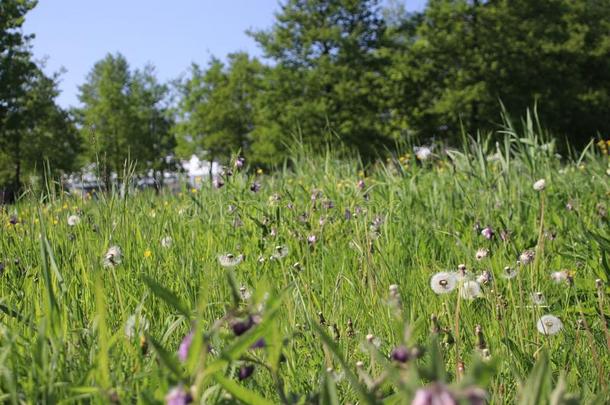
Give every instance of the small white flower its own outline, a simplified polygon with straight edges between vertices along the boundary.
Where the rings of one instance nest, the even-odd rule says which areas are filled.
[[[288,246],[280,245],[275,247],[275,252],[271,257],[271,259],[278,260],[283,258],[287,256],[289,252]]]
[[[234,256],[233,254],[229,253],[226,254],[218,256],[218,260],[220,265],[224,267],[234,267],[241,263],[243,259],[243,255]]]
[[[422,147],[414,147],[414,151],[416,156],[418,160],[422,160],[420,161],[426,160],[432,155],[432,151],[430,147],[424,146],[420,146]]]
[[[519,262],[523,265],[527,265],[533,261],[535,257],[535,252],[532,250],[525,250],[519,257]]]
[[[568,278],[568,272],[564,270],[560,271],[554,272],[551,273],[551,278],[554,282],[558,284],[562,282],[565,282]]]
[[[479,261],[487,257],[489,253],[489,250],[485,248],[481,248],[477,250],[476,255],[475,253],[476,260],[480,260]]]
[[[544,294],[541,292],[533,292],[531,295],[532,300],[534,304],[539,306],[544,305],[546,301],[545,300]]]
[[[517,276],[517,272],[514,268],[507,266],[503,269],[502,277],[506,279],[511,279]]]
[[[465,299],[472,300],[482,295],[480,284],[476,281],[466,281],[463,285],[461,291],[461,296]]]
[[[67,222],[69,226],[75,226],[79,224],[81,219],[80,216],[76,215],[71,215],[67,217]]]
[[[169,248],[172,246],[173,242],[173,240],[171,236],[166,236],[162,238],[160,243],[163,248]]]
[[[430,284],[433,291],[437,294],[441,294],[448,293],[455,289],[457,283],[457,279],[454,273],[444,272],[440,272],[435,274],[431,277]]]
[[[122,253],[120,247],[115,245],[110,247],[106,253],[104,257],[103,264],[105,268],[114,267],[120,264],[122,259]]]
[[[536,191],[541,191],[545,189],[546,183],[545,179],[538,179],[533,185],[533,189]]]
[[[557,317],[553,315],[548,314],[542,316],[537,323],[537,328],[539,332],[545,335],[553,335],[558,333],[563,327],[561,320]]]

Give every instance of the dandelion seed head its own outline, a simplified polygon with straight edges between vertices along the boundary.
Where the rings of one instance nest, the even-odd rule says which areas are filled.
[[[541,316],[537,323],[537,328],[539,332],[545,335],[554,335],[558,333],[563,328],[563,324],[559,318],[553,315],[548,314]]]
[[[171,236],[166,236],[161,239],[161,246],[166,249],[171,247],[173,243],[173,240]]]
[[[502,277],[506,279],[511,279],[517,276],[517,271],[513,268],[509,266],[505,266],[503,270]]]
[[[421,161],[422,161],[426,160],[430,158],[432,154],[432,150],[430,147],[426,146],[417,146],[413,148],[417,159]]]
[[[489,254],[489,250],[486,248],[481,248],[479,249],[478,249],[475,255],[476,260],[482,260],[488,256]]]
[[[68,216],[67,220],[67,224],[72,227],[77,225],[79,224],[81,219],[79,215],[74,215],[76,214]]]
[[[567,280],[569,276],[568,272],[565,270],[560,271],[552,272],[550,276],[553,282],[557,284],[567,281]]]
[[[523,265],[527,265],[531,263],[534,260],[535,256],[535,252],[532,250],[525,250],[519,257],[519,262]]]
[[[486,284],[490,283],[493,279],[493,276],[491,272],[487,270],[485,270],[477,277],[476,281],[480,284]]]
[[[115,267],[121,263],[122,259],[122,252],[119,246],[114,245],[109,248],[104,257],[103,264],[105,268]]]
[[[433,275],[430,280],[430,285],[433,291],[437,294],[441,294],[448,293],[454,290],[457,284],[457,279],[454,273],[446,272],[440,272]]]
[[[545,189],[546,185],[546,183],[545,179],[538,179],[533,185],[533,189],[536,191],[542,191]]]
[[[289,252],[289,251],[288,247],[284,245],[279,245],[275,247],[275,251],[273,255],[271,257],[272,259],[277,260],[281,259],[287,256]]]
[[[461,296],[465,299],[472,300],[482,295],[481,288],[479,282],[471,280],[472,281],[466,281],[463,285],[461,291]]]
[[[546,301],[543,293],[541,292],[532,292],[531,295],[532,302],[536,305],[544,305]]]
[[[244,256],[241,254],[236,256],[230,253],[228,253],[223,255],[219,255],[218,258],[219,264],[223,267],[234,267],[241,263],[243,260]]]

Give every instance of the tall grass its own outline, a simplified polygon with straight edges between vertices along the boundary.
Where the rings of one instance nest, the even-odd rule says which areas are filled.
[[[0,299],[0,401],[8,403],[160,403],[169,395],[202,403],[241,401],[247,403],[405,403],[435,395],[467,402],[483,396],[492,403],[602,403],[609,401],[610,349],[608,339],[610,252],[608,159],[591,148],[574,159],[559,158],[531,115],[518,126],[507,120],[497,143],[484,136],[465,138],[462,149],[435,149],[432,158],[419,162],[410,151],[368,167],[356,160],[310,157],[304,147],[293,152],[292,163],[276,174],[234,171],[221,189],[184,190],[180,195],[110,194],[97,199],[63,194],[40,200],[33,194],[2,212]],[[471,300],[462,297],[463,283],[450,293],[437,295],[430,287],[431,275],[441,271],[455,272],[462,263],[474,279],[487,269],[493,278],[481,284],[483,295]],[[537,329],[537,320],[544,314],[556,315],[564,325],[556,335],[542,335]],[[111,246],[122,248],[120,264],[104,266],[104,256]],[[228,254],[244,256],[232,269],[220,266],[218,256]],[[536,254],[531,264],[516,263],[526,249]],[[534,191],[532,184],[543,177],[547,183],[544,191]],[[537,306],[530,297],[539,291],[545,300]],[[507,266],[518,272],[515,278],[503,278]],[[488,240],[480,232],[488,226],[496,235]],[[564,277],[556,284],[550,274],[565,270]],[[487,258],[475,259],[478,249],[488,249]],[[77,215],[81,222],[68,226],[68,215]],[[250,190],[254,181],[262,185],[258,193]],[[187,356],[179,357],[181,342]]]

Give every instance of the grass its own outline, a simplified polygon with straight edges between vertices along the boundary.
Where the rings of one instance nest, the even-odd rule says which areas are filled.
[[[590,149],[575,159],[557,159],[551,146],[536,138],[533,127],[526,125],[521,139],[510,124],[500,143],[466,140],[463,147],[419,162],[410,152],[363,170],[354,161],[311,157],[296,151],[291,167],[273,175],[236,173],[219,189],[185,190],[177,196],[141,192],[123,198],[112,194],[95,199],[53,194],[39,201],[33,193],[3,211],[0,250],[4,267],[0,279],[0,401],[7,403],[161,403],[169,393],[189,392],[198,402],[295,403],[409,403],[423,386],[464,399],[480,387],[491,403],[602,403],[609,400],[610,350],[606,325],[609,315],[610,235],[607,205],[610,190],[608,158]],[[474,277],[487,269],[493,276],[475,300],[462,299],[459,286],[451,293],[436,295],[429,285],[435,272],[455,271],[462,263]],[[563,330],[549,337],[538,332],[536,322],[543,313],[561,318]],[[103,267],[104,254],[115,244],[123,250],[120,265]],[[220,267],[218,255],[244,255],[243,261],[232,268]],[[192,329],[194,337],[184,362],[176,356],[183,339]],[[516,264],[521,252],[535,251],[534,261],[526,265]],[[406,350],[408,361],[403,364],[391,359],[396,347]],[[554,283],[550,273],[567,270],[568,280]],[[234,332],[238,323],[255,325],[238,337]],[[518,271],[515,279],[501,277],[507,265]],[[547,182],[544,191],[535,191],[531,185],[542,177]],[[546,302],[535,306],[530,297],[541,291]],[[495,235],[490,241],[480,234],[483,228],[491,226]],[[81,223],[69,227],[67,216],[77,214]],[[249,348],[262,337],[266,346],[260,350]],[[490,253],[479,261],[475,254],[482,247]],[[261,191],[251,192],[250,185],[260,181]],[[171,247],[160,244],[164,237],[171,236]]]

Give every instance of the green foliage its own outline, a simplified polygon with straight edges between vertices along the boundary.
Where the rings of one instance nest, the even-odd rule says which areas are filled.
[[[107,186],[109,186],[112,173],[120,173],[126,161],[130,160],[136,163],[136,171],[140,173],[150,170],[159,171],[165,169],[165,158],[173,151],[175,140],[170,130],[172,122],[168,114],[168,108],[164,103],[168,88],[158,83],[154,75],[154,67],[148,66],[141,70],[131,71],[126,59],[121,54],[113,55],[108,54],[103,60],[97,62],[88,76],[86,83],[81,86],[79,98],[84,107],[78,112],[81,121],[83,137],[87,140],[89,160],[100,164],[99,169]]]
[[[567,138],[572,144],[582,147],[599,132],[604,133],[610,130],[604,116],[610,105],[608,91],[610,80],[609,26],[610,2],[606,0],[578,2],[566,0],[520,1],[434,0],[429,2],[422,15],[412,17],[417,26],[407,23],[392,36],[399,50],[392,52],[392,62],[389,67],[389,87],[398,86],[392,106],[398,112],[396,120],[405,118],[410,128],[426,136],[458,137],[463,125],[468,131],[496,129],[498,125],[498,100],[502,101],[510,113],[516,115],[538,101],[542,119],[556,135]]]
[[[228,55],[228,63],[227,67],[219,59],[213,59],[205,71],[195,64],[191,67],[190,76],[179,85],[180,99],[178,107],[179,123],[175,128],[178,135],[180,154],[186,156],[195,153],[208,153],[212,158],[228,160],[231,154],[239,150],[248,151],[252,142],[251,136],[254,126],[254,118],[255,100],[260,89],[263,67],[257,59],[251,59],[246,53],[237,53]]]
[[[0,4],[0,83],[0,187],[6,193],[3,197],[10,201],[15,193],[19,192],[25,179],[32,175],[49,180],[45,175],[55,179],[59,174],[76,169],[76,159],[81,149],[79,138],[72,120],[68,113],[57,106],[54,101],[58,93],[57,86],[57,76],[47,77],[42,71],[40,66],[33,62],[29,46],[30,36],[24,35],[21,30],[25,15],[37,2],[20,0],[6,0]]]
[[[365,167],[366,174],[352,161],[329,154],[324,158],[293,155],[291,168],[266,176],[237,172],[223,179],[226,186],[177,195],[129,194],[124,200],[113,194],[98,200],[64,195],[44,200],[26,199],[0,215],[3,231],[0,241],[0,402],[160,402],[168,395],[192,395],[196,401],[211,403],[406,403],[432,395],[470,403],[485,396],[489,403],[603,404],[610,400],[606,377],[610,368],[607,352],[608,289],[606,281],[595,282],[603,273],[609,229],[607,210],[609,158],[592,150],[574,159],[559,159],[536,127],[534,114],[521,125],[507,123],[498,143],[467,138],[461,149],[419,160],[410,153]],[[460,282],[449,294],[434,294],[430,284],[433,273],[452,270],[465,263],[471,282],[486,270],[492,274],[476,299],[463,298]],[[564,325],[556,335],[543,335],[536,327],[542,314],[554,314]],[[103,261],[109,246],[120,245],[123,260]],[[554,282],[550,273],[567,269],[572,281]],[[515,264],[522,251],[534,249],[534,262]],[[546,189],[535,192],[531,183],[545,177]],[[546,302],[536,306],[530,296],[542,291]],[[483,226],[493,228],[496,236],[488,239],[480,233]],[[67,216],[77,212],[81,222],[69,226]],[[490,249],[486,258],[475,259],[478,248]],[[506,278],[506,265],[516,269],[514,278]],[[254,180],[263,186],[257,193],[249,190]],[[227,261],[235,266],[229,270],[220,266]]]
[[[321,151],[327,143],[357,149],[364,158],[372,158],[390,142],[388,136],[381,131],[381,112],[379,106],[383,96],[379,91],[382,80],[382,68],[387,61],[379,52],[385,41],[385,26],[378,0],[288,0],[276,16],[276,22],[270,30],[250,33],[261,46],[266,57],[272,59],[276,65],[268,70],[263,91],[260,98],[256,124],[253,134],[255,157],[268,163],[277,163],[292,140],[297,138]]]

